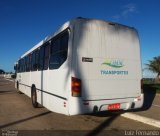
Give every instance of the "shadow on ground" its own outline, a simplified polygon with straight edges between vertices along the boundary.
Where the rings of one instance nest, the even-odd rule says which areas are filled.
[[[110,126],[110,124],[120,115],[118,114],[113,114],[108,118],[106,119],[95,128],[86,135],[87,136],[96,136],[102,133],[106,127]],[[105,115],[105,111],[104,113],[99,113],[98,116],[105,116],[103,115],[108,116],[111,114],[107,113]]]
[[[88,132],[85,136],[94,136],[103,135],[110,134],[110,132],[120,133],[118,132],[120,131],[116,130],[106,131],[107,127],[109,127],[112,123],[112,122],[118,118],[123,111],[103,111],[101,112],[89,114],[87,114],[87,115],[99,117],[106,117],[106,119],[102,122],[96,122],[100,124],[97,126],[92,130]]]
[[[15,90],[11,90],[9,91],[0,91],[0,95],[8,94],[12,94],[17,92]]]
[[[8,123],[9,124],[0,125],[0,129],[1,129],[14,125],[25,122],[26,121],[36,118],[46,115],[52,112],[50,111],[46,111],[48,112],[41,113],[37,115],[32,116],[27,118],[16,121]]]
[[[106,112],[94,113],[96,114],[91,114],[91,116],[106,117],[108,117],[105,121],[101,123],[93,130],[89,132],[86,136],[96,136],[102,133],[103,131],[104,133],[104,129],[108,127],[109,127],[110,124],[121,114],[125,113],[127,111],[104,111]],[[150,109],[150,106],[151,108],[153,102],[156,95],[156,88],[150,85],[144,85],[144,102],[142,108],[134,110],[129,110],[129,112],[136,112],[145,111],[149,109]],[[115,134],[120,132],[118,131],[120,130],[112,130],[112,133],[115,132]]]

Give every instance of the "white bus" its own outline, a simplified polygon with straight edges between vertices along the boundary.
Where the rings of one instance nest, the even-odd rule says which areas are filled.
[[[21,56],[16,65],[17,73],[16,81],[15,85],[18,90],[31,98],[33,106],[37,107],[39,103],[51,111],[68,115],[72,115],[112,110],[124,110],[140,108],[143,104],[143,93],[141,87],[141,80],[142,78],[141,67],[140,48],[138,35],[135,28],[126,26],[120,24],[107,21],[94,19],[77,18],[67,22],[62,26],[52,35],[46,38],[36,45],[31,49]]]

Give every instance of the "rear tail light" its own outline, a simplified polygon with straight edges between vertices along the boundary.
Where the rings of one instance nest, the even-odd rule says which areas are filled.
[[[71,82],[71,86],[72,96],[75,97],[80,97],[81,95],[81,80],[77,78],[73,77],[72,76]]]
[[[141,79],[141,93],[143,93],[143,79]]]

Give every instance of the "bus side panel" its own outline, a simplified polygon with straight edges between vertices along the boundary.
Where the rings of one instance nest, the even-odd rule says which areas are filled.
[[[30,72],[24,72],[26,73],[23,72],[21,73],[17,73],[17,76],[16,81],[18,82],[19,86],[19,91],[20,91],[30,97],[31,97],[31,93],[30,80],[30,74],[31,76]]]
[[[39,88],[43,91],[38,91],[38,98],[40,103],[50,110],[54,112],[60,113],[68,115],[68,97],[70,90],[71,83],[70,82],[71,76],[70,78],[71,64],[71,54],[72,36],[72,31],[69,32],[68,49],[68,53],[66,61],[57,69],[50,69],[41,72],[40,82],[38,88]]]
[[[59,113],[68,114],[67,99],[68,96],[67,96],[70,80],[69,81],[70,77],[71,76],[67,76],[71,73],[69,73],[69,68],[67,68],[68,63],[66,62],[63,67],[63,69],[61,66],[61,68],[57,70],[53,70],[49,71],[48,79],[48,91],[50,94],[43,93],[44,96],[42,97],[47,101],[43,102],[44,106],[53,111]],[[45,81],[44,82],[45,84]]]

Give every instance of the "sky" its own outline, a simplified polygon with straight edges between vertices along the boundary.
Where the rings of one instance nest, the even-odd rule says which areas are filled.
[[[145,68],[145,64],[154,57],[160,55],[160,0],[0,0],[0,69],[3,69],[8,72],[10,71],[14,71],[13,68],[14,64],[19,57],[48,35],[52,34],[54,32],[63,24],[67,21],[77,17],[94,18],[112,21],[115,22],[134,27],[138,30],[140,39],[141,49],[142,67]],[[144,77],[151,77],[154,75],[150,72],[144,69]]]

